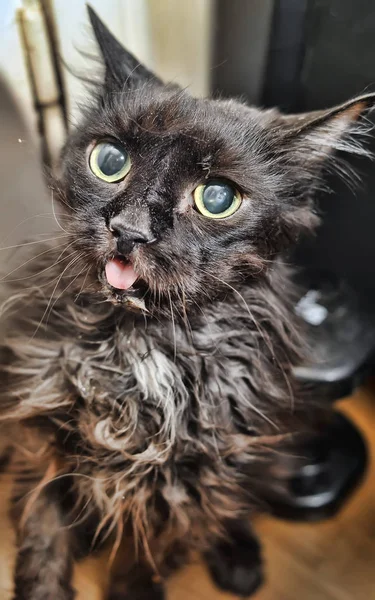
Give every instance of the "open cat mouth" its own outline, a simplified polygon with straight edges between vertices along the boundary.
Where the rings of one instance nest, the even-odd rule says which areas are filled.
[[[105,273],[108,284],[118,290],[129,290],[134,285],[138,278],[138,276],[135,272],[131,263],[121,256],[120,255],[107,262],[105,269]]]
[[[130,261],[120,255],[118,255],[106,263],[101,279],[105,285],[108,299],[117,304],[125,304],[134,309],[147,311],[144,300],[145,292],[144,282],[139,277],[135,271]]]

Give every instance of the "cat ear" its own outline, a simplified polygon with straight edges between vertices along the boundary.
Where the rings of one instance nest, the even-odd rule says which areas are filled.
[[[113,35],[101,20],[91,6],[87,4],[87,9],[92,27],[104,61],[105,69],[105,82],[109,87],[118,86],[122,88],[126,85],[130,87],[135,87],[141,85],[147,81],[162,84],[160,80],[134,57],[131,53],[127,51]]]
[[[364,118],[375,105],[375,94],[371,93],[357,97],[345,103],[331,109],[296,115],[283,116],[284,141],[283,146],[286,152],[292,151],[299,158],[298,162],[309,168],[319,167],[337,151],[342,151],[358,155],[365,155],[370,154],[363,144],[363,137],[372,128],[372,124]]]

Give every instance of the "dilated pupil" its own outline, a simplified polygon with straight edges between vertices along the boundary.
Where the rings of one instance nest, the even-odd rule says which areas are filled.
[[[231,207],[234,199],[234,192],[230,185],[219,183],[215,184],[213,183],[208,185],[204,188],[202,200],[205,207],[211,214],[219,214],[224,212]]]
[[[99,168],[104,175],[111,176],[119,173],[124,166],[127,160],[127,155],[123,148],[119,147],[114,144],[103,144],[98,154],[97,159],[97,164]]]

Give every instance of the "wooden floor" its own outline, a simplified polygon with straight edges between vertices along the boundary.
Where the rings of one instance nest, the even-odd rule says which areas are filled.
[[[256,526],[263,543],[267,569],[267,582],[253,600],[375,600],[375,386],[361,390],[354,398],[340,404],[340,408],[351,416],[364,433],[369,445],[371,456],[370,470],[363,484],[336,518],[322,524],[292,524],[268,518],[260,518]],[[214,588],[201,564],[191,566],[172,578],[168,585],[168,600],[231,600],[232,596],[221,593]],[[9,600],[11,592],[11,571],[14,559],[12,531],[6,518],[6,503],[10,485],[4,475],[0,482],[2,496],[0,520],[0,600]],[[106,577],[105,566],[101,560],[89,560],[76,568],[76,585],[79,590],[79,600],[102,600]]]

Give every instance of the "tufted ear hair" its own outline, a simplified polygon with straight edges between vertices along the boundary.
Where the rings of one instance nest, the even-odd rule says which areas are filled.
[[[105,67],[105,85],[110,88],[117,87],[137,87],[148,81],[155,83],[159,85],[163,85],[161,81],[150,71],[137,60],[131,53],[127,51],[113,35],[98,16],[91,6],[87,5],[87,9],[92,27],[101,52]]]
[[[375,105],[375,93],[363,95],[330,109],[295,115],[287,115],[282,117],[282,125],[285,150],[295,151],[301,153],[301,159],[307,168],[317,166],[326,160],[337,151],[342,151],[358,155],[367,155],[368,151],[363,144],[363,136],[372,128],[372,124],[363,118]]]

